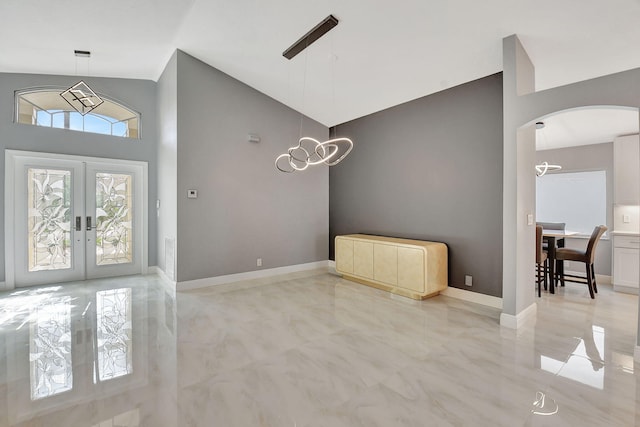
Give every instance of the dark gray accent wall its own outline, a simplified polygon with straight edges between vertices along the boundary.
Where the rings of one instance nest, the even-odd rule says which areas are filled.
[[[503,137],[502,122],[502,74],[496,74],[431,95],[337,126],[337,135],[353,138],[355,146],[351,154],[341,163],[330,169],[330,258],[334,259],[333,241],[337,234],[364,233],[445,242],[449,249],[449,285],[497,297],[502,296],[502,166]],[[473,276],[473,287],[464,286],[465,275]]]
[[[562,166],[562,173],[600,170],[606,170],[606,205],[606,225],[609,230],[613,230],[613,143],[596,144],[540,151],[536,151],[536,163],[540,164],[544,161]],[[611,275],[612,248],[611,242],[607,236],[599,242],[596,248],[595,268],[596,274]],[[587,243],[586,239],[568,238],[566,243],[567,247],[584,250]],[[574,271],[582,271],[585,265],[577,263],[568,263],[567,268]]]
[[[177,276],[179,282],[270,268],[328,260],[328,167],[318,166],[291,174],[279,173],[274,166],[275,158],[297,143],[300,136],[301,114],[183,52],[177,51],[177,127],[178,131],[177,178]],[[309,119],[304,119],[302,132],[318,139],[326,139],[329,133],[328,128]],[[198,189],[198,199],[187,199],[187,189]],[[248,142],[249,133],[258,134],[262,140],[258,143]],[[262,268],[256,265],[257,258],[262,258]]]
[[[2,168],[0,175],[0,199],[3,203],[0,207],[0,224],[4,224],[4,150],[9,149],[143,161],[148,162],[149,187],[148,194],[150,213],[148,221],[149,237],[148,245],[149,255],[149,265],[156,265],[157,244],[156,239],[156,219],[152,209],[155,204],[157,188],[156,149],[156,82],[141,80],[48,75],[0,73],[0,164]],[[53,86],[68,87],[82,79],[87,82],[93,90],[125,104],[142,114],[141,129],[141,139],[138,140],[59,129],[54,129],[14,123],[14,91],[30,87]],[[4,277],[5,265],[4,244],[0,248],[0,277]],[[0,225],[0,237],[4,242],[4,227]]]

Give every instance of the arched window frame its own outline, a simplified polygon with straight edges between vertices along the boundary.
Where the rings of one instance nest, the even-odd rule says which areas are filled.
[[[73,109],[59,94],[68,88],[65,87],[49,86],[19,89],[14,92],[14,119],[15,123],[45,127],[78,131],[131,139],[141,139],[141,113],[121,102],[101,93],[98,94],[105,102],[91,112],[83,116]],[[49,95],[50,101],[55,108],[45,108],[32,100],[36,97],[43,97]],[[110,132],[92,130],[91,121],[104,123],[104,128],[108,127]],[[121,113],[121,117],[114,117],[100,112],[111,110]],[[48,120],[41,120],[42,115],[48,115]],[[74,127],[71,126],[71,117],[73,117]],[[62,117],[61,121],[53,119],[58,117]],[[124,125],[125,131],[118,130]],[[27,105],[29,111],[23,111]]]

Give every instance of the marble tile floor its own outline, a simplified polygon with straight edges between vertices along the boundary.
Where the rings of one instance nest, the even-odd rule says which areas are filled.
[[[21,289],[0,294],[0,426],[94,427],[259,426],[626,426],[640,425],[640,366],[633,361],[637,320],[637,296],[618,293],[601,284],[596,300],[590,300],[586,288],[569,284],[556,295],[545,294],[539,299],[537,320],[517,331],[500,327],[498,310],[442,296],[419,302],[395,296],[318,271],[175,293],[156,276],[136,276]]]

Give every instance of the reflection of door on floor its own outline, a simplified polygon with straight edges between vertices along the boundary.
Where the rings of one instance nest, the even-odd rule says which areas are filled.
[[[6,256],[7,284],[12,287],[142,273],[146,271],[146,204],[144,199],[147,169],[146,163],[14,151],[6,150],[6,176],[8,193],[6,199],[5,235],[8,243]]]
[[[55,418],[66,409],[74,411],[88,401],[120,397],[123,391],[140,390],[145,394],[149,385],[149,347],[146,321],[148,317],[147,291],[144,286],[111,288],[104,283],[89,287],[90,291],[67,291],[58,287],[43,287],[33,290],[22,290],[4,298],[5,305],[14,309],[9,317],[12,333],[6,335],[7,344],[6,365],[14,380],[7,384],[7,413],[0,416],[0,422],[8,418],[10,425],[50,425],[43,421],[51,414]],[[129,399],[118,406],[123,412],[115,415],[121,420],[131,411],[136,411],[140,403]],[[116,425],[139,426],[137,422],[121,423]],[[109,420],[113,414],[103,414],[101,418]],[[115,425],[117,423],[105,422],[98,425]],[[137,414],[129,414],[136,420]]]

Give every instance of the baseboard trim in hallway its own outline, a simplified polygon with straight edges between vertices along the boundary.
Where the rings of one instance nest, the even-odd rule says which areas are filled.
[[[537,303],[535,302],[528,307],[520,312],[516,315],[507,314],[503,312],[500,317],[500,325],[507,328],[514,329],[518,329],[524,325],[532,321],[535,321],[537,317]]]
[[[452,287],[447,287],[446,289],[440,292],[440,294],[450,297],[487,306],[498,309],[502,309],[502,298],[497,297]]]
[[[292,273],[304,271],[328,268],[329,262],[325,261],[320,261],[302,264],[274,268],[233,274],[213,277],[179,282],[175,283],[178,291],[182,291],[207,287],[232,283],[247,280],[260,279]]]

